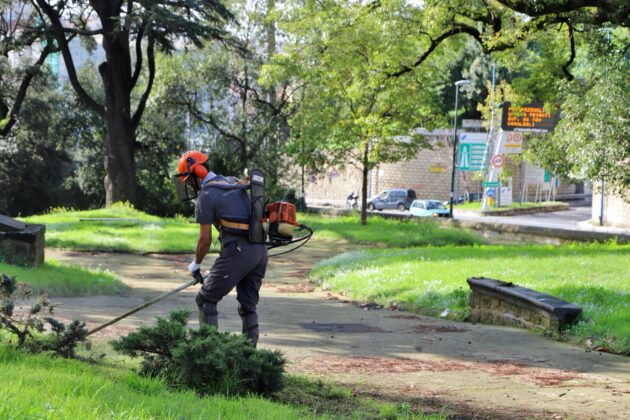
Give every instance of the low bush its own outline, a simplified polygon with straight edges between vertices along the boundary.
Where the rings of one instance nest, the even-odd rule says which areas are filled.
[[[168,319],[158,318],[155,326],[141,326],[139,330],[112,342],[114,349],[123,354],[133,357],[143,357],[140,374],[149,377],[161,377],[174,388],[184,387],[192,389],[204,395],[221,393],[227,395],[268,394],[282,390],[285,360],[280,351],[256,350],[245,336],[218,331],[213,327],[203,326],[198,330],[187,329],[187,323],[190,312],[184,310],[171,313]]]
[[[46,295],[40,296],[36,303],[25,311],[16,311],[16,302],[27,300],[31,297],[31,292],[25,284],[16,282],[16,278],[2,274],[0,282],[0,328],[12,337],[11,341],[16,343],[17,348],[26,350],[33,353],[44,352],[52,352],[63,357],[73,357],[75,349],[79,342],[84,341],[87,331],[85,324],[75,320],[67,326],[63,323],[48,315],[52,315],[55,305],[51,303]]]

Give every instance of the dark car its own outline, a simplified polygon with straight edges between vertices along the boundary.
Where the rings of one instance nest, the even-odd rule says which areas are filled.
[[[397,209],[401,211],[408,210],[411,204],[416,198],[416,192],[412,189],[390,189],[382,192],[375,197],[369,198],[367,205],[368,210]]]

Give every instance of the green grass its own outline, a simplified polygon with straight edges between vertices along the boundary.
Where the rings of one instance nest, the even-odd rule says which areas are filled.
[[[0,383],[0,418],[23,419],[43,418],[92,419],[127,419],[131,418],[146,419],[191,419],[216,418],[239,419],[245,418],[268,419],[290,419],[307,416],[305,410],[269,401],[259,397],[229,398],[218,396],[199,398],[192,391],[171,391],[159,381],[143,378],[127,369],[88,364],[73,360],[67,360],[41,355],[24,355],[4,346],[0,346],[0,369],[2,376]]]
[[[46,224],[46,247],[86,251],[107,251],[146,253],[152,252],[173,253],[193,253],[198,235],[198,225],[188,219],[180,217],[169,219],[149,215],[123,204],[116,204],[104,209],[81,211],[54,210],[50,214],[27,217],[24,222]],[[473,234],[459,229],[443,227],[431,220],[417,220],[401,222],[393,220],[385,220],[379,217],[369,217],[368,226],[360,226],[358,215],[337,218],[308,214],[300,214],[299,221],[315,229],[316,237],[346,240],[355,243],[375,243],[385,245],[410,246],[455,244],[464,245],[482,242],[480,238]],[[217,232],[214,230],[212,250],[218,251]],[[94,218],[121,219],[120,221],[80,221]]]
[[[144,378],[118,363],[88,363],[76,360],[67,360],[44,355],[27,355],[5,345],[0,345],[0,370],[2,377],[0,384],[0,418],[23,419],[42,418],[119,419],[241,419],[352,418],[357,419],[374,418],[439,419],[445,416],[426,415],[411,408],[411,402],[417,407],[417,401],[410,401],[390,399],[380,400],[355,394],[351,389],[298,377],[287,376],[286,389],[269,399],[255,396],[231,398],[220,395],[201,397],[190,391],[169,389],[160,380]]]
[[[315,381],[306,377],[288,376],[285,389],[276,396],[276,400],[294,405],[307,406],[310,412],[320,414],[327,413],[336,417],[363,419],[381,418],[386,419],[442,419],[447,417],[441,414],[426,414],[418,410],[418,398],[400,396],[396,397],[391,396],[375,398],[361,395],[350,388],[324,382],[320,380]],[[432,407],[430,411],[442,411],[437,407]]]
[[[32,216],[24,219],[26,223],[46,224],[46,247],[85,251],[126,252],[141,253],[193,253],[195,248],[200,227],[191,220],[183,217],[165,218],[149,215],[122,203],[117,203],[107,208],[84,211],[71,211],[63,209],[56,209],[45,215]],[[218,250],[217,234],[214,230],[212,250]],[[80,219],[99,219],[121,219],[123,220],[83,221]]]
[[[60,263],[52,259],[47,259],[45,263],[38,267],[21,267],[0,262],[0,272],[8,275],[17,277],[18,281],[28,284],[35,295],[45,293],[54,296],[78,296],[104,294],[113,294],[123,291],[127,287],[114,273],[100,269],[87,269]]]
[[[519,209],[532,208],[545,207],[565,204],[561,202],[555,202],[551,201],[549,202],[524,202],[520,205],[518,202],[514,202],[509,206],[503,206],[495,208],[490,208],[489,211],[497,211],[511,209]],[[468,202],[454,205],[454,208],[460,210],[468,210],[481,211],[481,206],[482,204],[479,200],[474,202]]]
[[[358,215],[339,217],[332,217],[310,214],[300,214],[297,219],[315,230],[314,236],[340,240],[346,240],[353,243],[376,244],[406,247],[428,245],[445,245],[449,244],[466,245],[481,243],[481,238],[469,232],[460,229],[444,227],[430,219],[415,219],[403,221],[387,220],[377,216],[369,217],[367,226],[361,226]]]
[[[537,245],[521,246],[488,246],[456,247],[452,246],[405,249],[373,249],[343,254],[319,263],[310,276],[331,289],[365,301],[373,301],[387,306],[395,304],[419,313],[435,315],[449,307],[455,317],[463,318],[467,315],[469,290],[466,278],[483,276],[508,281],[552,295],[583,307],[583,321],[567,331],[573,340],[581,341],[594,336],[595,341],[617,352],[630,353],[630,247],[612,244],[575,244],[558,247]]]

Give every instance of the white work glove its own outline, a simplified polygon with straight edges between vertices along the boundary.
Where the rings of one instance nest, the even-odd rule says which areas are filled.
[[[201,265],[197,263],[196,262],[194,258],[193,260],[188,267],[189,272],[192,274],[198,271],[200,271]]]

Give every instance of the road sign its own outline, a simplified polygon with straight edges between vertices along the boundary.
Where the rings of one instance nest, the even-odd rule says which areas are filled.
[[[493,156],[491,160],[493,167],[498,168],[502,167],[503,166],[505,162],[505,158],[504,156],[499,154],[500,155],[497,155]]]
[[[494,188],[502,186],[500,185],[502,184],[498,181],[489,181],[487,182],[482,182],[482,187],[487,188]]]
[[[477,171],[481,170],[486,149],[487,133],[462,133],[459,137],[459,150],[458,165],[460,171]]]
[[[446,171],[446,167],[444,166],[430,166],[429,168],[429,172],[432,173],[445,173]]]
[[[532,185],[538,185],[549,181],[545,181],[545,173],[546,171],[542,168],[532,163],[525,162],[525,184]]]
[[[559,112],[552,114],[545,111],[543,104],[539,103],[520,106],[512,106],[509,102],[505,102],[502,106],[503,108],[501,124],[501,128],[505,131],[552,132],[559,120]]]
[[[523,132],[502,132],[506,135],[503,145],[501,153],[510,154],[518,154],[522,153],[523,137],[524,139]]]
[[[500,190],[499,201],[498,205],[501,206],[508,206],[512,205],[512,188],[508,186],[509,187],[501,187]]]
[[[487,196],[491,198],[494,198],[496,193],[495,194],[495,189],[489,189],[486,193]]]

